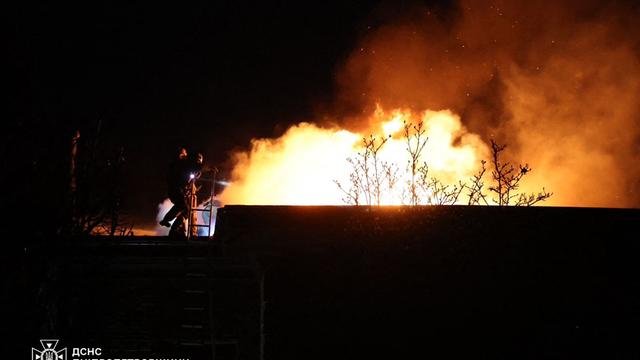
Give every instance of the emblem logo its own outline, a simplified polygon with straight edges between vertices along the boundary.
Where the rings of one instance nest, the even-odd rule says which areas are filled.
[[[66,348],[62,348],[61,350],[56,350],[58,340],[40,340],[42,347],[42,351],[32,347],[32,360],[66,360],[67,356]]]

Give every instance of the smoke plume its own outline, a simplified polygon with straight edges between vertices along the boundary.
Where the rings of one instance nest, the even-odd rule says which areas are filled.
[[[346,62],[339,80],[342,90],[339,101],[364,108],[379,103],[386,107],[403,107],[451,110],[461,115],[463,123],[486,140],[492,137],[509,145],[507,152],[514,160],[528,162],[533,168],[528,184],[542,184],[555,193],[550,205],[636,207],[640,205],[640,115],[640,32],[635,21],[640,13],[637,7],[618,2],[562,1],[542,2],[465,0],[458,3],[451,16],[444,17],[422,6],[414,6],[403,15],[371,31]]]
[[[377,12],[371,20],[372,24],[353,53],[339,65],[338,88],[334,118],[343,119],[341,126],[352,131],[370,129],[369,116],[347,116],[348,110],[373,110],[377,104],[386,109],[404,108],[419,112],[426,110],[448,110],[459,115],[463,125],[470,133],[479,135],[486,143],[492,138],[508,145],[505,155],[515,162],[528,163],[533,170],[523,185],[524,191],[537,191],[542,186],[555,193],[547,205],[617,207],[639,207],[640,200],[640,32],[635,21],[640,13],[638,6],[625,2],[566,1],[543,2],[462,0],[446,11],[416,4],[386,18],[385,11]],[[241,166],[246,167],[250,153],[246,153]],[[234,171],[235,176],[242,181],[243,174]]]

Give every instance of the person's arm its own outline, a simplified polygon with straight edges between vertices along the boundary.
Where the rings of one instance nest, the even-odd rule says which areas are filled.
[[[217,167],[208,164],[204,164],[201,171],[204,172],[209,172],[218,173],[219,171]]]

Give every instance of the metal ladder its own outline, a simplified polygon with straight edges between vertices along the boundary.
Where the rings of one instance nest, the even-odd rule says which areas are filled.
[[[202,357],[206,354],[211,354],[211,359],[215,359],[215,350],[213,344],[213,315],[211,305],[212,290],[211,281],[211,274],[210,254],[208,252],[202,256],[186,255],[183,259],[184,278],[183,280],[182,313],[180,325],[178,343],[185,350],[189,349],[188,355]]]
[[[212,224],[214,204],[215,194],[215,189],[217,169],[209,170],[210,177],[205,177],[203,176],[192,179],[191,184],[189,200],[189,205],[187,223],[187,239],[190,240],[194,236],[198,237],[198,229],[202,227],[207,228],[207,237],[211,239],[212,233]],[[198,184],[208,184],[210,187],[209,197],[204,201],[198,204],[197,193],[199,189]],[[197,214],[200,213],[204,214],[208,213],[208,223],[200,224],[197,221]]]
[[[211,247],[212,242],[208,242],[206,253],[194,254],[185,254],[181,264],[184,274],[181,289],[183,293],[180,303],[181,311],[180,321],[176,324],[177,344],[184,353],[192,359],[233,360],[244,358],[262,360],[264,356],[264,310],[265,306],[264,291],[264,276],[261,269],[253,263],[227,257],[220,253],[214,254],[215,249]],[[251,343],[242,335],[248,331],[245,324],[229,322],[230,318],[223,316],[232,313],[246,315],[253,311],[254,321],[253,326],[257,326],[259,340]],[[236,304],[237,289],[253,297],[255,304],[240,302],[241,310],[236,309],[231,303]]]

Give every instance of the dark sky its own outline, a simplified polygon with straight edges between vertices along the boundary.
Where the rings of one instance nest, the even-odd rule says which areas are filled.
[[[90,1],[72,5],[55,2],[24,2],[7,11],[13,41],[9,44],[10,76],[15,85],[10,100],[14,111],[5,131],[4,157],[18,157],[28,161],[21,164],[5,163],[7,180],[21,171],[29,172],[30,194],[36,198],[56,191],[65,184],[61,179],[46,180],[51,172],[67,165],[69,140],[74,130],[79,128],[85,140],[95,133],[99,121],[103,146],[124,146],[126,160],[124,206],[138,224],[153,223],[157,203],[164,197],[166,164],[178,144],[185,143],[203,150],[207,161],[217,165],[225,163],[231,149],[246,146],[251,138],[277,135],[293,122],[307,119],[333,100],[336,69],[353,49],[359,38],[367,29],[372,12],[381,10],[377,1],[272,2],[256,3],[195,1],[175,3],[127,1],[122,4]],[[37,187],[51,188],[43,191]]]

